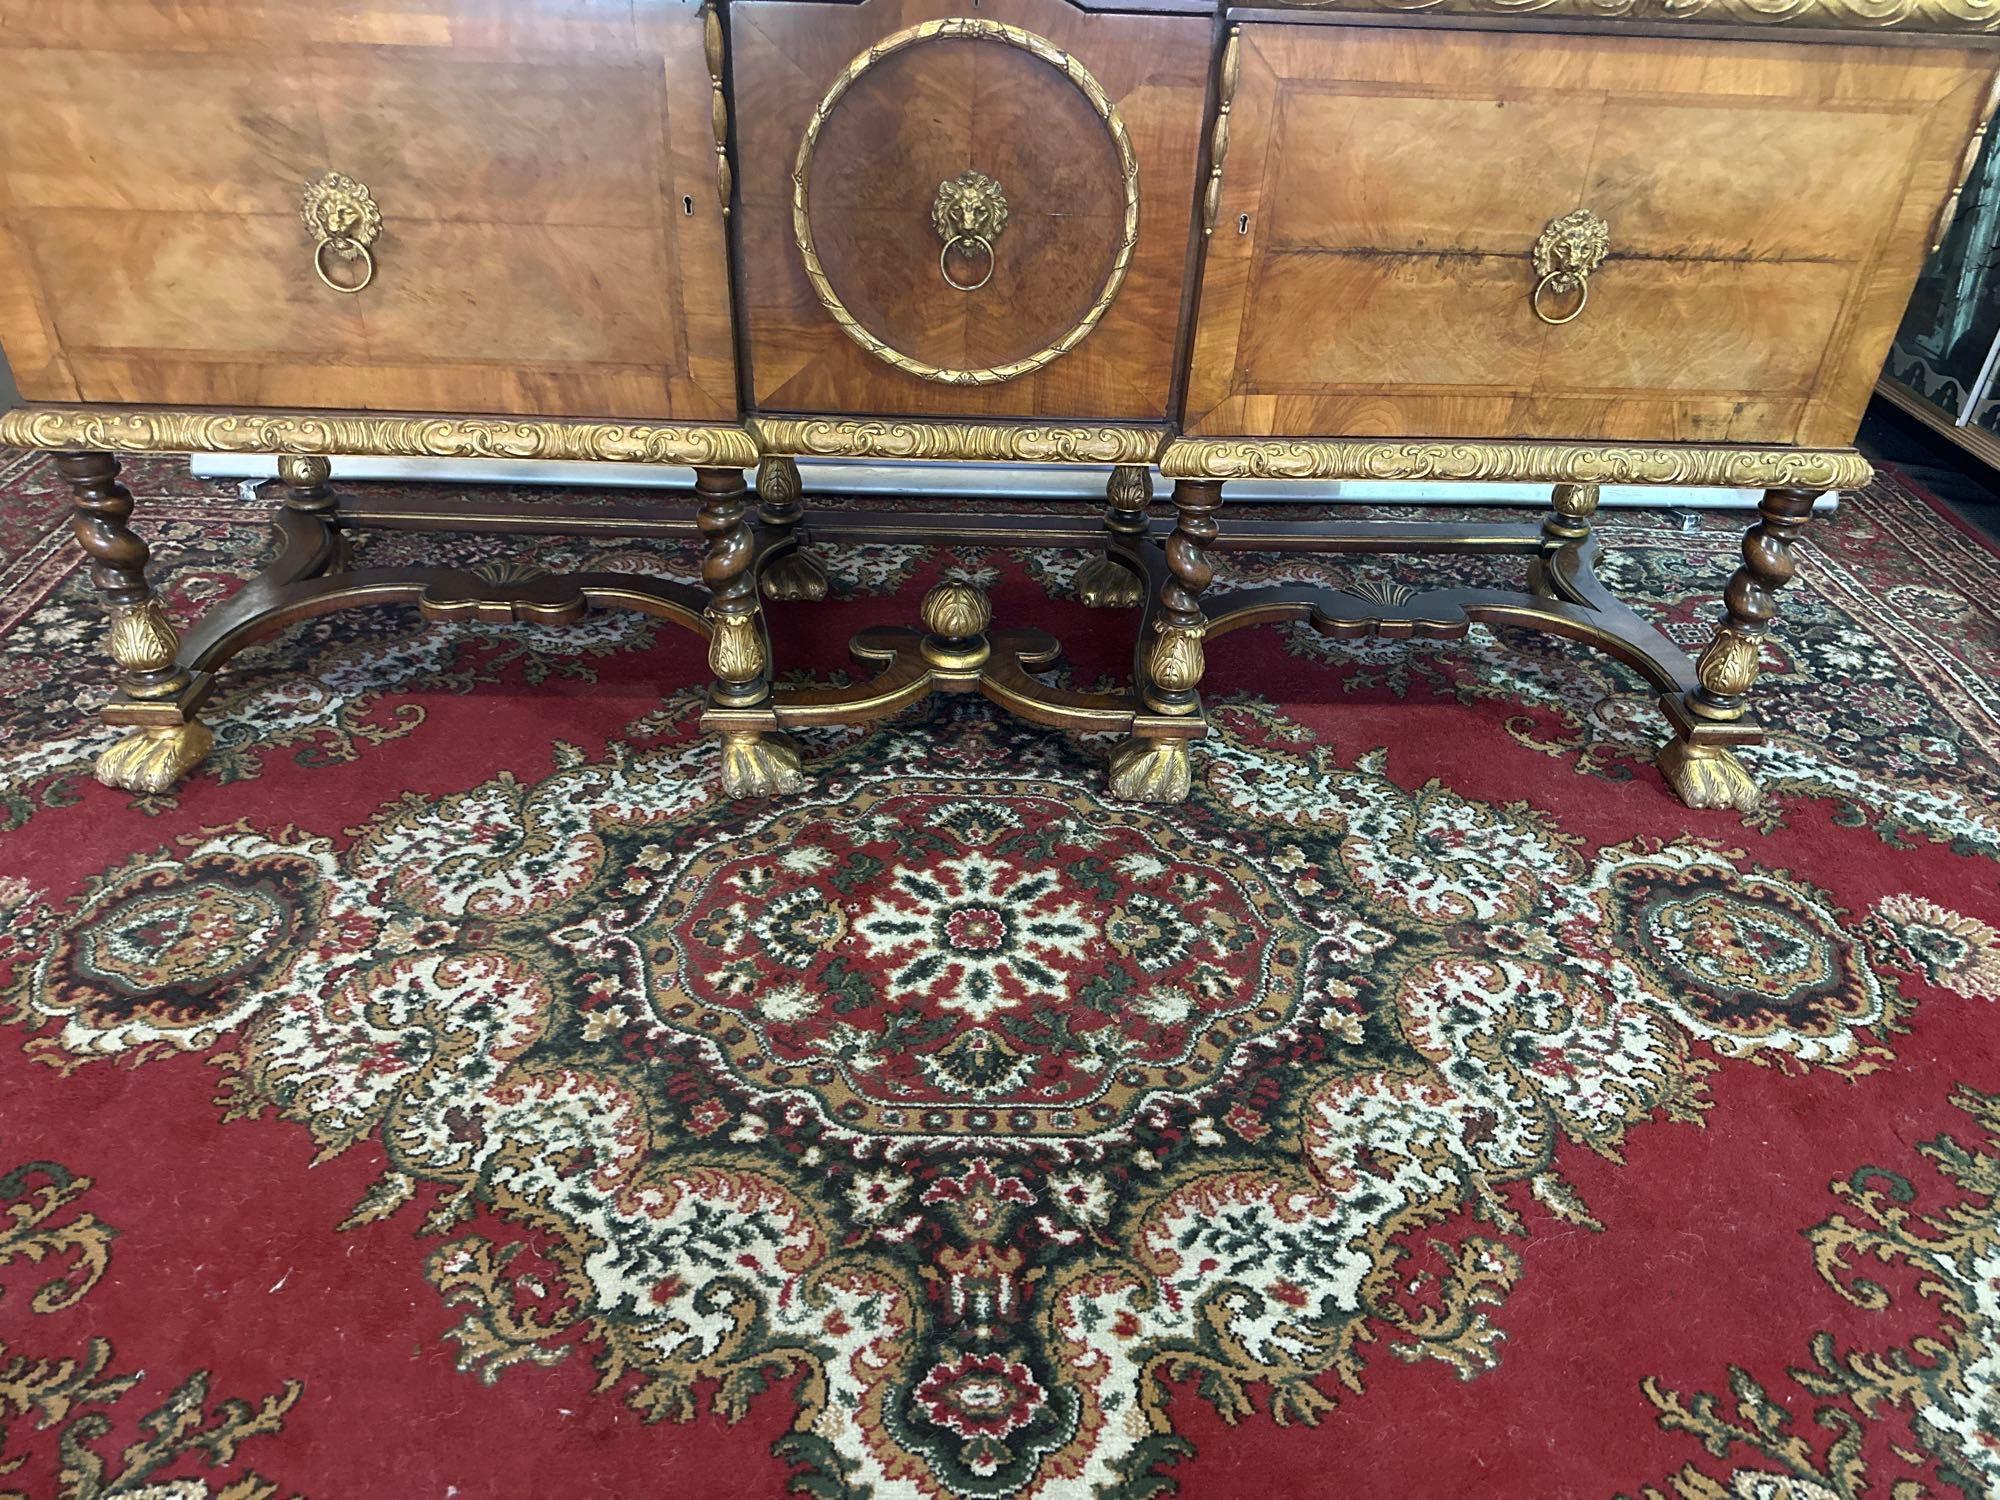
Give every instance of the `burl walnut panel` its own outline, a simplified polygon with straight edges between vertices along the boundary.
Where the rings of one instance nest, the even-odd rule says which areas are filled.
[[[1025,51],[972,40],[941,40],[890,56],[857,83],[830,118],[815,153],[811,197],[815,244],[831,282],[859,321],[895,347],[941,368],[982,368],[1029,356],[1057,339],[1086,314],[1107,277],[1122,231],[1124,192],[1118,156],[1083,96]],[[989,281],[975,293],[957,291],[940,274],[940,244],[927,219],[936,186],[975,162],[1006,190],[1010,215],[995,244]],[[987,269],[983,254],[954,251],[950,268],[962,281],[976,281]]]
[[[1163,421],[1169,414],[1212,30],[1207,17],[1088,14],[1058,0],[983,0],[977,8],[932,0],[870,0],[858,5],[748,1],[731,7],[731,75],[740,162],[739,291],[755,403],[772,411]],[[842,69],[873,44],[919,22],[952,15],[1015,24],[1073,54],[1113,99],[1130,135],[1139,170],[1140,234],[1127,275],[1103,319],[1077,347],[1035,372],[984,387],[934,383],[886,364],[851,340],[813,293],[793,231],[792,175],[809,118]],[[980,368],[1026,357],[1066,333],[1096,299],[1122,234],[1124,196],[1119,162],[1103,126],[1071,82],[1028,52],[988,40],[938,39],[886,57],[858,79],[829,118],[814,155],[811,179],[812,234],[834,289],[862,325],[904,353],[936,367]],[[988,284],[969,294],[945,286],[930,211],[940,183],[972,168],[1000,181],[1011,209]],[[982,268],[967,261],[954,274],[972,281]]]
[[[1959,50],[1431,31],[1246,24],[1216,228],[1208,246],[1186,408],[1187,430],[1198,435],[1512,437],[1838,444],[1850,442],[1994,74],[1990,55]],[[1533,316],[1531,248],[1545,224],[1580,207],[1609,224],[1609,259],[1590,277],[1588,308],[1559,328]]]
[[[718,195],[702,18],[691,4],[652,5],[607,22],[603,7],[455,0],[326,8],[277,3],[213,6],[44,5],[0,0],[0,338],[29,399],[725,420],[737,414],[723,206]],[[317,279],[297,205],[303,187],[332,169],[365,183],[384,215],[375,281],[357,296],[332,292]]]

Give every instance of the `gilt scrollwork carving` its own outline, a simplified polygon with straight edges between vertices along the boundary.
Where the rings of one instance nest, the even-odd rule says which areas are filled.
[[[1163,428],[1090,424],[979,423],[857,418],[752,418],[748,422],[759,446],[767,453],[799,456],[1092,464],[1150,464],[1158,458],[1169,437]]]
[[[0,444],[34,448],[143,453],[182,452],[290,453],[300,455],[557,459],[749,468],[758,461],[757,445],[743,428],[628,422],[484,419],[467,417],[334,416],[311,413],[221,413],[173,409],[26,407],[0,413]]]
[[[1615,445],[1522,441],[1434,441],[1180,438],[1169,443],[1159,465],[1167,477],[1239,479],[1447,480],[1587,484],[1664,484],[1742,488],[1793,487],[1822,490],[1851,490],[1868,483],[1874,471],[1855,451],[1667,445]]]
[[[1739,26],[1802,31],[1884,31],[1975,33],[2000,31],[2000,0],[1268,0],[1272,8],[1367,13],[1405,13],[1574,20],[1639,21],[1695,26]]]

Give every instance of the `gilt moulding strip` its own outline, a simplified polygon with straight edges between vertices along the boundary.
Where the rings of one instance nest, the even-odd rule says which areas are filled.
[[[772,455],[877,459],[963,460],[1057,464],[1150,464],[1157,459],[1171,436],[1165,428],[1106,425],[1051,425],[879,419],[752,417],[748,423],[762,451]]]
[[[2000,0],[1255,0],[1258,9],[1598,21],[1621,21],[1822,31],[1984,34],[2000,32]]]
[[[1169,444],[1159,466],[1168,477],[1200,479],[1320,479],[1625,484],[1848,490],[1867,484],[1874,471],[1855,451],[1653,445],[1611,445],[1550,442],[1244,439],[1179,439]]]
[[[746,468],[758,462],[758,450],[749,433],[739,427],[549,419],[523,420],[463,417],[339,415],[293,412],[230,413],[187,409],[25,406],[0,414],[0,445],[31,448],[139,453],[182,452],[236,452],[310,455],[571,460]]]

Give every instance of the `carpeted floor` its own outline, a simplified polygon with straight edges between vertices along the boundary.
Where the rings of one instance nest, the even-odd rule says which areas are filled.
[[[0,1260],[0,1490],[43,1496],[496,1500],[525,1496],[1105,1496],[1900,1497],[2000,1490],[2000,558],[1891,474],[1812,531],[1766,667],[1775,742],[1747,755],[1774,794],[1757,818],[1682,810],[1649,766],[1661,727],[1637,679],[1576,647],[1479,631],[1468,644],[1336,646],[1295,627],[1234,634],[1210,654],[1214,735],[1185,808],[1122,806],[1101,794],[1103,744],[1023,729],[976,702],[928,708],[872,733],[813,736],[810,790],[780,803],[722,804],[694,722],[702,651],[674,629],[609,616],[563,631],[423,627],[397,610],[313,622],[243,657],[212,709],[217,755],[178,795],[136,801],[93,784],[96,616],[44,461],[0,454]],[[904,619],[943,570],[985,580],[1002,621],[1044,608],[1083,684],[1119,671],[1129,619],[1081,611],[1062,592],[1081,555],[873,548],[829,556],[837,598],[774,612],[780,661],[831,673],[860,622]],[[187,616],[238,584],[261,554],[263,508],[165,461],[128,468],[172,611]],[[1704,639],[1741,518],[1612,515],[1612,580],[1689,645]],[[685,550],[594,542],[539,545],[542,563],[689,571]],[[1305,576],[1304,560],[1232,557],[1231,575]],[[461,555],[516,555],[519,538],[461,544]],[[379,535],[365,557],[430,545]]]

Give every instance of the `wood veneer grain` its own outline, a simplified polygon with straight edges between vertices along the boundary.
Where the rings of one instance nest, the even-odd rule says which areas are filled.
[[[976,12],[938,0],[869,0],[857,6],[751,0],[732,6],[732,83],[740,154],[739,288],[754,396],[760,407],[784,411],[1161,421],[1168,412],[1212,30],[1207,18],[1089,14],[1056,0],[984,0]],[[812,292],[792,230],[791,176],[808,119],[838,72],[871,44],[920,21],[962,14],[1016,24],[1073,53],[1107,90],[1124,118],[1140,168],[1140,241],[1124,282],[1104,319],[1076,348],[1034,373],[983,388],[935,384],[890,367],[849,339]],[[837,290],[877,333],[928,362],[979,365],[1022,356],[1058,337],[1094,299],[1122,222],[1122,201],[1103,131],[1072,86],[1041,62],[1003,44],[933,41],[882,62],[880,87],[859,85],[831,119],[813,170],[814,234],[829,241]],[[940,181],[970,167],[993,175],[1023,211],[1003,234],[993,281],[970,297],[942,287],[929,211]]]
[[[727,421],[737,413],[724,214],[717,194],[710,82],[694,7],[655,7],[611,25],[599,5],[440,0],[327,9],[284,4],[133,6],[110,0],[61,7],[0,0],[0,335],[29,399],[333,407]],[[385,215],[375,282],[355,297],[319,284],[296,206],[303,185],[334,169],[368,185]]]
[[[1920,49],[1246,24],[1217,231],[1208,247],[1185,416],[1194,435],[1565,437],[1830,445],[1850,441],[1993,73],[1991,54],[1956,48]],[[1589,308],[1573,323],[1553,328],[1532,316],[1530,249],[1546,222],[1582,206],[1610,225],[1611,257],[1591,278]]]

